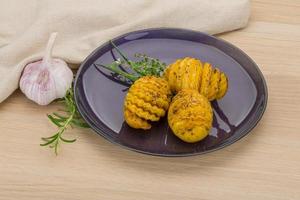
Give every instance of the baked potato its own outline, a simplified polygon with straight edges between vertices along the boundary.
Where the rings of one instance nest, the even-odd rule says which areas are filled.
[[[182,140],[186,142],[191,143],[197,142],[203,139],[208,135],[210,130],[212,126],[213,116],[213,112],[210,103],[207,98],[200,94],[197,90],[187,89],[181,89],[173,99],[169,108],[168,115],[168,122],[170,127],[175,135]]]
[[[157,77],[153,76],[144,76],[139,79],[130,87],[128,92],[125,98],[124,105],[124,117],[127,124],[133,128],[140,129],[150,129],[151,127],[150,121],[157,121],[166,114],[168,108],[171,100],[171,92],[167,81],[162,78]]]
[[[228,87],[228,80],[226,75],[217,68],[213,68],[210,63],[203,63],[199,60],[194,58],[187,57],[185,58],[176,60],[176,61],[168,66],[164,73],[164,77],[168,82],[170,86],[171,91],[175,94],[179,92],[180,90],[185,89],[192,89],[197,90],[210,101],[222,98],[226,94]]]

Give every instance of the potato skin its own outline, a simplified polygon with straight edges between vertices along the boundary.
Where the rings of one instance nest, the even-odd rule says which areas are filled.
[[[216,95],[216,99],[220,99],[223,98],[226,93],[228,89],[228,80],[227,76],[223,73],[220,74],[220,79],[218,93]]]
[[[214,68],[216,69],[213,69],[210,81],[210,85],[208,90],[208,94],[207,96],[209,101],[211,101],[217,98],[217,94],[218,94],[220,88],[219,87],[223,84],[220,84],[221,77],[221,73],[219,69],[218,68]],[[225,92],[224,94],[224,96],[226,92],[227,91],[223,90]]]
[[[199,89],[198,89],[200,93],[201,94],[206,97],[208,97],[208,93],[210,88],[211,77],[212,73],[212,67],[209,63],[205,63],[203,67],[202,79]]]
[[[137,116],[137,115],[125,108],[124,111],[124,116],[128,125],[129,125],[133,128],[139,129],[143,129],[146,130],[151,128],[151,125],[145,120]]]
[[[176,61],[168,66],[164,73],[164,77],[168,82],[170,86],[171,90],[174,94],[178,93],[181,89],[194,89],[199,91],[199,93],[206,97],[210,102],[216,99],[220,99],[226,94],[228,87],[228,79],[225,73],[222,72],[218,69],[212,67],[210,63],[203,63],[199,60],[194,58],[187,57],[185,58],[176,60]]]
[[[164,76],[168,82],[173,93],[177,93],[179,90],[184,89],[194,89],[198,90],[200,82],[202,71],[202,65],[201,61],[193,58],[186,57],[186,58],[177,60],[173,63],[169,65],[165,71]]]
[[[171,92],[167,81],[162,78],[151,76],[144,76],[137,80],[130,88],[125,98],[124,105],[124,116],[125,120],[130,127],[138,129],[142,129],[146,130],[151,128],[150,121],[157,121],[166,114],[168,108],[171,100]]]
[[[210,103],[207,98],[202,95],[196,90],[187,89],[183,89],[174,97],[172,102],[169,108],[168,115],[168,119],[169,125],[175,135],[182,140],[186,142],[191,143],[197,142],[203,139],[208,135],[210,130],[212,126],[213,116],[213,112]]]

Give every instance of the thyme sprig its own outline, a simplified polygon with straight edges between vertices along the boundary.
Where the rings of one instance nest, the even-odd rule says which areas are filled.
[[[100,66],[115,73],[128,80],[132,82],[133,82],[143,76],[151,75],[154,76],[161,76],[164,71],[166,67],[166,64],[162,62],[158,59],[150,57],[144,54],[140,54],[138,53],[134,55],[137,60],[138,61],[133,61],[128,58],[111,40],[110,42],[111,44],[118,53],[119,54],[121,58],[119,58],[110,64],[108,65],[99,64],[95,64],[96,66]]]
[[[74,97],[72,88],[70,88],[67,92],[65,98],[58,100],[64,104],[65,109],[61,111],[65,114],[62,114],[55,112],[50,115],[48,114],[47,116],[50,121],[55,125],[58,127],[58,131],[53,134],[52,136],[48,137],[44,137],[40,138],[45,142],[39,145],[43,146],[49,146],[50,148],[54,148],[54,151],[57,156],[58,152],[58,147],[61,142],[70,143],[72,143],[76,141],[76,139],[67,139],[63,137],[64,132],[70,127],[76,126],[77,127],[87,128],[89,127],[87,123],[82,119],[77,109],[76,105],[74,101]]]

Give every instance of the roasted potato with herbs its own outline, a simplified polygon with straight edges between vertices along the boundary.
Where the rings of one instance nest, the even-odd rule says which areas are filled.
[[[203,63],[199,60],[194,58],[186,57],[186,58],[177,60],[173,63],[169,65],[165,71],[164,76],[168,82],[170,86],[172,92],[176,94],[178,92],[183,89],[191,89],[198,90],[200,94],[208,98],[209,101],[222,98],[227,92],[228,84],[227,76],[217,68],[213,68],[210,63]]]
[[[153,76],[145,76],[138,79],[130,88],[126,96],[124,104],[124,117],[127,124],[133,128],[140,129],[150,129],[151,127],[150,121],[157,121],[166,114],[169,104],[171,100],[171,92],[167,81],[162,78],[157,77]]]
[[[197,142],[203,139],[208,135],[210,130],[212,126],[213,116],[213,112],[210,103],[207,98],[200,94],[197,90],[187,89],[181,89],[178,93],[173,99],[169,108],[168,115],[168,119],[169,125],[175,135],[182,140],[186,142],[191,143]]]
[[[96,67],[100,66],[114,73],[133,84],[129,89],[124,102],[124,117],[127,124],[133,128],[140,129],[151,129],[151,121],[157,121],[166,114],[168,108],[168,122],[175,135],[185,142],[193,143],[201,140],[207,136],[212,126],[213,116],[212,108],[209,101],[222,98],[225,94],[228,87],[228,83],[226,75],[218,69],[213,67],[208,63],[203,63],[197,59],[188,57],[183,59],[179,59],[165,69],[166,64],[161,62],[157,59],[144,55],[136,57],[141,59],[138,61],[132,61],[127,58],[115,44],[111,41],[112,46],[114,47],[121,57],[108,65],[99,64],[95,64]],[[132,69],[133,73],[128,73],[123,67]],[[171,101],[172,93],[177,95]],[[159,77],[163,74],[163,77]]]

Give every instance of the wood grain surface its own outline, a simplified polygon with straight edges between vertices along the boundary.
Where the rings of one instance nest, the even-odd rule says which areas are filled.
[[[57,129],[48,122],[45,115],[57,109],[57,104],[42,108],[27,100],[18,90],[0,106],[0,200],[50,199],[77,200],[77,199],[100,200],[150,200],[154,199],[191,200],[235,199],[296,200],[300,199],[300,0],[253,0],[252,5],[252,14],[249,25],[246,29],[220,35],[218,36],[238,46],[257,62],[267,81],[269,92],[269,100],[267,109],[262,120],[250,135],[229,147],[216,152],[201,156],[181,158],[164,158],[148,156],[129,151],[112,144],[89,130],[74,129],[67,136],[79,138],[76,143],[63,145],[57,157],[49,149],[39,147],[40,137],[47,136]]]

